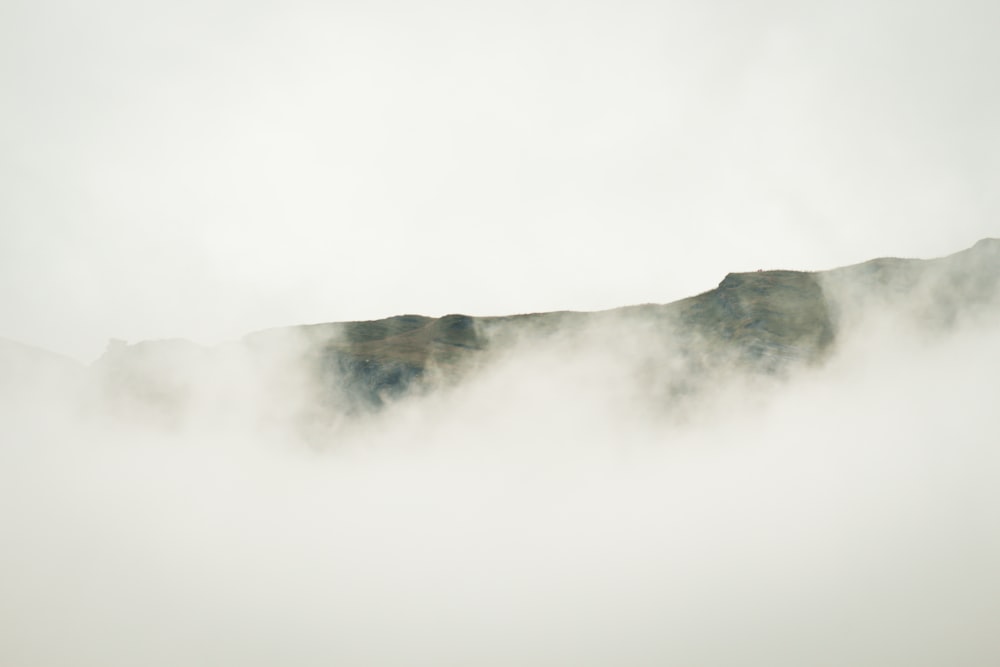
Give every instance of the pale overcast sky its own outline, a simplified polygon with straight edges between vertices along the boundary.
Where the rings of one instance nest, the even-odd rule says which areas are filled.
[[[183,336],[208,345],[274,325],[380,317],[410,312],[492,314],[557,309],[598,309],[633,303],[669,301],[711,288],[729,271],[774,268],[822,269],[882,255],[935,256],[957,251],[985,236],[1000,236],[1000,3],[990,0],[666,1],[405,2],[5,0],[0,9],[0,335],[92,361],[112,336],[131,340]]]

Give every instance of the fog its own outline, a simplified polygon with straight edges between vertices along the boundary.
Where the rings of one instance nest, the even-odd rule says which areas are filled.
[[[637,320],[612,316],[585,330],[517,341],[441,385],[362,410],[335,384],[317,382],[301,336],[279,334],[263,354],[239,338],[273,326],[382,318],[403,313],[488,315],[668,302],[711,289],[730,271],[831,268],[882,256],[935,257],[997,234],[1000,141],[996,2],[714,0],[457,3],[450,0],[290,2],[5,0],[0,6],[0,637],[0,665],[52,667],[322,665],[724,665],[993,666],[1000,663],[1000,453],[1000,334],[996,303],[938,312],[951,288],[874,296],[832,275],[823,287],[838,306],[836,344],[822,359],[773,374],[746,373],[716,358],[713,374],[694,376],[677,348]],[[134,377],[113,362],[122,347],[134,356]]]
[[[565,309],[593,310],[635,303],[671,301],[711,288],[729,271],[830,268],[880,256],[931,257],[996,235],[1000,100],[996,86],[998,5],[988,0],[811,2],[710,0],[459,3],[450,0],[350,2],[202,0],[198,2],[6,0],[0,12],[0,282],[0,335],[92,362],[112,337],[133,341],[175,336],[211,345],[263,328],[298,323],[373,319],[402,313],[487,315]]]
[[[176,419],[163,421],[85,383],[22,385],[6,401],[0,457],[0,589],[0,663],[14,665],[612,665],[994,665],[1000,657],[995,631],[1000,613],[1000,455],[996,406],[1000,400],[1000,322],[995,305],[977,307],[944,329],[917,326],[910,300],[897,310],[880,305],[844,319],[835,350],[824,363],[779,376],[725,375],[676,406],[649,389],[647,370],[670,376],[669,349],[627,321],[610,321],[582,335],[523,340],[455,385],[402,398],[377,411],[315,420],[307,369],[294,367],[296,341],[286,341],[279,364],[250,367],[234,353],[203,372]],[[608,353],[607,336],[628,338],[620,352]],[[646,349],[665,350],[652,367]]]

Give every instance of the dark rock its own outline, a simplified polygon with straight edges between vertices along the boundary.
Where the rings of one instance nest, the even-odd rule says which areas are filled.
[[[962,318],[996,308],[1000,282],[1000,239],[984,239],[968,250],[935,260],[883,258],[825,272],[767,271],[728,274],[714,290],[673,303],[633,306],[595,313],[557,312],[488,317],[452,314],[437,318],[408,314],[379,320],[308,325],[268,330],[249,335],[241,343],[247,354],[262,368],[304,368],[318,401],[348,412],[378,408],[405,395],[458,381],[508,347],[561,336],[577,336],[603,326],[602,345],[623,358],[635,356],[633,331],[646,331],[642,344],[670,349],[672,377],[665,395],[690,394],[716,374],[734,369],[748,373],[780,374],[798,366],[823,362],[841,330],[873,308],[894,308],[914,323],[934,328],[949,327]],[[161,341],[135,345],[113,344],[95,366],[115,391],[172,406],[200,375],[189,371],[204,363],[211,351],[183,341]],[[645,349],[648,366],[663,363],[664,355]],[[282,377],[271,372],[260,377]]]

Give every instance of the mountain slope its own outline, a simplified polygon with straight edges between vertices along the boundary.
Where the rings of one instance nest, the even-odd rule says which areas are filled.
[[[1000,282],[1000,239],[984,239],[968,250],[933,260],[883,258],[827,271],[809,272],[778,270],[728,274],[715,289],[673,303],[637,305],[597,312],[553,312],[494,317],[401,315],[380,320],[293,326],[252,333],[239,343],[212,350],[175,340],[113,346],[94,366],[106,387],[119,394],[137,394],[164,401],[204,382],[204,369],[209,360],[236,349],[259,369],[268,370],[256,378],[265,382],[288,382],[288,368],[303,369],[318,404],[334,404],[347,411],[374,408],[408,393],[453,383],[516,346],[533,345],[545,340],[567,345],[584,338],[619,356],[647,355],[644,364],[654,365],[664,358],[657,350],[669,348],[678,390],[687,391],[702,378],[734,369],[750,373],[781,374],[796,366],[820,363],[831,352],[841,330],[875,310],[895,313],[911,325],[936,330],[953,325],[958,319],[995,308]]]

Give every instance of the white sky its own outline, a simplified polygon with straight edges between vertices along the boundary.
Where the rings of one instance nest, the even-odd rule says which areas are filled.
[[[1000,236],[1000,3],[989,1],[853,1],[513,2],[392,2],[5,0],[0,13],[0,334],[92,361],[110,337],[141,339],[179,336],[210,344],[268,326],[389,316],[406,312],[492,314],[558,309],[593,309],[680,298],[713,287],[729,271],[763,268],[823,269],[883,255],[938,256],[962,249],[984,236]]]

